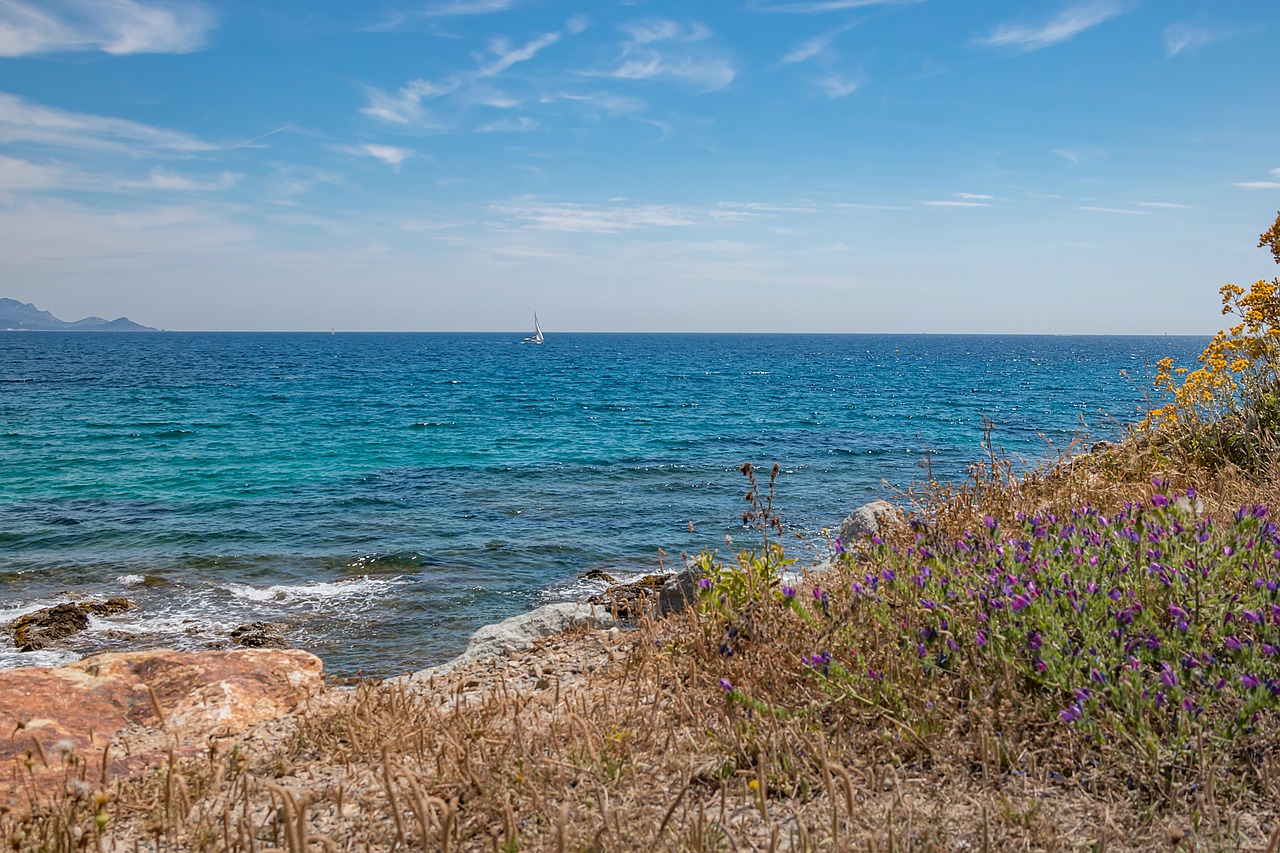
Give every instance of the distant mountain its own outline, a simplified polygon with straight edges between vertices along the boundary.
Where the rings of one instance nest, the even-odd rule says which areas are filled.
[[[48,311],[39,310],[35,305],[8,298],[0,298],[0,331],[97,331],[108,332],[131,331],[158,331],[157,329],[136,323],[123,316],[109,321],[99,317],[90,317],[71,322],[61,320]]]

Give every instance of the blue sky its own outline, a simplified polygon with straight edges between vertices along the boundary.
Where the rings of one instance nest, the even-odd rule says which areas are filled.
[[[991,0],[717,0],[713,2],[505,0],[195,2],[191,0],[0,0],[0,292],[68,317],[122,315],[170,329],[525,330],[535,309],[549,335],[558,330],[1085,333],[1212,333],[1219,325],[1217,287],[1276,275],[1269,254],[1253,246],[1280,209],[1279,6],[1272,0]]]

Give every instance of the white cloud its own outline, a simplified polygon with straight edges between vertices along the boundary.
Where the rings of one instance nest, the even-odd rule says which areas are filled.
[[[992,200],[994,197],[990,195],[964,192],[954,193],[957,198],[969,200]]]
[[[782,57],[777,64],[782,65],[801,63],[821,54],[828,48],[832,38],[832,34],[823,34],[809,39],[803,42]]]
[[[921,2],[924,0],[811,0],[811,2],[786,2],[778,3],[756,2],[749,7],[751,11],[769,13],[787,13],[808,14],[838,11],[881,5],[903,5]]]
[[[141,2],[137,0],[45,0],[38,5],[28,0],[0,0],[0,57],[14,57],[54,52],[99,51],[117,55],[141,53],[185,53],[200,49],[214,23],[214,16],[204,5],[186,0]]]
[[[1164,31],[1164,39],[1167,57],[1172,57],[1187,53],[1193,53],[1209,45],[1231,37],[1233,33],[1226,31],[1198,27],[1185,23],[1178,23],[1170,26]]]
[[[381,161],[398,173],[404,160],[414,155],[414,151],[393,146],[374,144],[363,144],[342,149],[348,153],[360,156],[371,157]]]
[[[1235,182],[1233,186],[1250,189],[1280,189],[1280,182],[1274,181],[1249,181],[1247,182]]]
[[[225,171],[213,179],[198,179],[159,167],[151,169],[145,180],[118,180],[113,182],[113,186],[119,188],[130,188],[185,191],[213,191],[231,188],[241,179],[242,175]]]
[[[526,132],[536,130],[540,127],[540,123],[535,119],[527,116],[522,116],[518,118],[501,119],[481,125],[475,128],[476,132]]]
[[[437,98],[455,91],[460,84],[456,78],[450,78],[439,84],[421,79],[412,80],[394,94],[377,89],[367,89],[369,104],[359,111],[365,115],[392,124],[441,125],[430,120],[423,104],[424,100]]]
[[[590,25],[590,21],[585,15],[579,14],[575,14],[566,21],[565,28],[567,32],[573,35],[579,34],[585,31]]]
[[[741,221],[754,217],[752,213],[738,206],[696,207],[692,206],[648,204],[630,205],[596,205],[544,202],[533,199],[521,199],[516,201],[492,206],[490,212],[518,226],[539,230],[572,232],[615,233],[642,229],[679,227]]]
[[[558,33],[554,32],[541,35],[519,48],[512,48],[506,39],[494,39],[489,46],[489,52],[497,56],[494,60],[481,66],[477,74],[482,77],[495,76],[515,64],[532,59],[539,51],[556,43],[562,36]]]
[[[450,0],[450,2],[433,3],[420,10],[419,14],[427,16],[451,16],[487,14],[505,11],[516,5],[515,0]]]
[[[705,40],[711,37],[712,33],[706,26],[696,22],[686,26],[668,19],[647,19],[625,23],[618,29],[629,36],[628,46],[645,45],[665,41],[695,42]]]
[[[63,184],[64,172],[61,168],[37,164],[23,160],[0,155],[0,196],[9,191],[53,188]]]
[[[1096,206],[1079,206],[1077,209],[1084,211],[1111,214],[1134,215],[1148,215],[1146,211]]]
[[[1184,204],[1168,202],[1158,202],[1135,202],[1136,206],[1158,209],[1190,209],[1191,206]]]
[[[997,27],[987,36],[976,39],[976,43],[987,46],[1015,48],[1018,52],[1029,52],[1045,48],[1067,40],[1124,12],[1118,3],[1111,0],[1095,0],[1087,3],[1078,4],[1065,9],[1046,23],[1035,25],[1003,24]]]
[[[1081,162],[1079,153],[1073,150],[1065,149],[1053,149],[1051,153],[1068,161],[1078,166]]]
[[[215,146],[185,134],[126,120],[67,111],[32,103],[17,95],[0,92],[0,143],[32,143],[57,147],[80,149],[112,150],[135,156],[153,156],[159,153],[189,153],[216,150]]]
[[[647,19],[626,23],[618,28],[628,37],[620,46],[620,57],[613,68],[582,72],[586,75],[625,80],[652,80],[684,85],[704,93],[723,89],[735,79],[736,69],[727,57],[707,47],[697,48],[690,45],[710,39],[713,33],[703,25],[696,23],[685,25],[667,19]]]
[[[966,201],[938,200],[922,201],[922,205],[937,207],[973,208],[990,207],[984,202]]]
[[[827,74],[815,79],[815,83],[829,98],[833,99],[845,97],[856,92],[860,85],[858,81],[844,78],[833,74]]]
[[[637,112],[643,110],[646,106],[646,102],[641,99],[607,92],[571,93],[566,92],[553,97],[544,98],[544,101],[559,99],[584,104],[614,115]]]

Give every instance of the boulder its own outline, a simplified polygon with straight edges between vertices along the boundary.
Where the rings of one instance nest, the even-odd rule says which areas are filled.
[[[585,627],[605,630],[615,624],[612,615],[603,608],[589,604],[571,602],[547,605],[481,628],[472,636],[462,658],[474,660],[498,657],[512,651],[522,651],[532,648],[535,640],[573,628]]]
[[[279,624],[266,622],[255,622],[242,625],[232,630],[229,638],[236,644],[246,648],[289,648],[284,634],[285,626]]]
[[[647,610],[663,615],[680,611],[695,598],[697,582],[701,576],[700,570],[690,562],[679,572],[667,574],[648,575],[632,582],[615,586],[588,599],[589,603],[604,607],[624,618],[634,618]]]
[[[0,738],[0,802],[16,801],[28,783],[37,798],[58,792],[72,760],[90,771],[86,780],[92,786],[141,773],[166,761],[171,746],[179,757],[209,749],[216,738],[230,736],[257,722],[287,714],[322,688],[322,663],[316,656],[297,650],[245,650],[202,652],[152,651],[102,654],[57,668],[29,667],[0,671],[0,729],[13,736]]]
[[[891,504],[883,500],[876,500],[854,510],[844,521],[841,527],[839,538],[842,544],[847,547],[881,531],[888,527],[905,523],[902,512]]]
[[[126,598],[115,597],[100,603],[66,602],[21,616],[8,625],[8,631],[19,651],[34,651],[47,648],[88,628],[90,615],[108,616],[135,607],[134,603]]]
[[[493,659],[532,648],[536,640],[574,628],[610,629],[616,622],[608,609],[588,603],[570,603],[547,604],[529,612],[517,615],[498,623],[484,626],[474,633],[463,654],[443,664],[415,672],[407,678],[412,682],[428,681],[432,676],[475,661]]]

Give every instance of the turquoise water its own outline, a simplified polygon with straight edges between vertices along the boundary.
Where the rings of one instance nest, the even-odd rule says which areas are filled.
[[[919,479],[926,447],[935,477],[958,477],[980,455],[983,418],[994,421],[996,443],[1030,458],[1067,443],[1082,425],[1101,439],[1113,421],[1133,421],[1155,361],[1167,354],[1190,364],[1207,339],[1171,337],[802,336],[562,334],[536,347],[504,334],[136,334],[0,333],[0,621],[75,596],[128,595],[140,606],[126,615],[93,623],[81,649],[171,645],[196,649],[225,641],[228,630],[253,619],[287,623],[290,642],[322,655],[330,672],[385,675],[425,666],[457,654],[474,628],[552,600],[576,598],[595,589],[577,576],[596,567],[624,576],[658,569],[660,548],[672,559],[740,532],[743,461],[782,465],[777,503],[802,548],[819,546],[823,526],[836,526],[852,508]],[[0,666],[60,662],[70,652],[19,653],[0,638]]]

